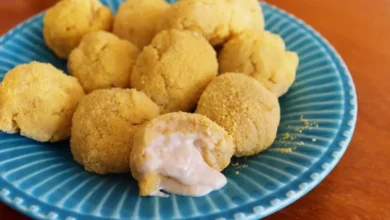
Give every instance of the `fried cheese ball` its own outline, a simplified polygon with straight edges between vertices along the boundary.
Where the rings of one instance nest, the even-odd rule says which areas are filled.
[[[254,79],[242,74],[232,73],[226,73],[214,79],[205,90],[200,99],[197,108],[195,112],[206,116],[221,126],[233,137],[236,147],[235,156],[239,157],[255,155],[271,146],[276,137],[277,130],[280,120],[280,107],[277,97]]]
[[[127,40],[133,43],[141,49],[145,46],[149,44],[152,40],[156,33],[157,23],[162,19],[165,12],[170,6],[166,1],[162,0],[126,0],[119,8],[117,14],[115,18],[113,29],[113,33],[119,37]]]
[[[269,90],[274,93],[279,97],[286,93],[295,80],[296,72],[299,62],[299,56],[294,52],[286,51],[286,48],[283,39],[279,36],[266,31],[245,31],[240,35],[232,39],[225,44],[219,54],[219,69],[220,73],[229,72],[237,72],[246,74],[254,78],[260,82]]]
[[[110,9],[101,4],[98,0],[62,0],[49,9],[47,11],[44,17],[43,28],[43,33],[46,44],[57,56],[63,59],[66,59],[72,50],[77,47],[84,35],[95,31],[102,30],[108,31],[111,30],[113,19]]]
[[[72,116],[79,102],[84,95],[84,91],[76,78],[67,75],[50,64],[35,62],[30,62],[32,63],[20,65],[9,71],[0,85],[0,130],[7,133],[15,133],[20,132],[20,134],[29,138],[42,142],[55,142],[68,139],[70,135]]]
[[[221,127],[206,117],[198,114],[185,113],[181,112],[175,112],[159,116],[146,123],[143,127],[139,129],[135,136],[132,150],[130,156],[130,164],[133,177],[138,180],[141,196],[165,196],[160,190],[177,194],[193,196],[203,196],[209,192],[223,187],[226,183],[226,178],[219,172],[228,166],[235,149],[232,137]]]
[[[165,113],[177,111],[189,111],[194,108],[201,94],[212,79],[216,77],[218,70],[218,65],[216,57],[216,53],[210,44],[199,34],[195,32],[174,30],[164,30],[155,36],[151,44],[144,48],[138,58],[133,70],[131,78],[131,87],[144,92],[157,104],[160,106],[160,112]]]
[[[247,29],[252,30],[264,30],[265,24],[264,18],[261,6],[258,0],[225,0],[230,7],[231,12],[231,16],[230,25],[232,36],[240,33]]]
[[[86,96],[80,103],[73,117],[73,125],[71,131],[71,151],[76,161],[85,167],[85,170],[99,174],[130,172],[129,161],[129,156],[132,145],[134,134],[143,123],[159,115],[159,111],[158,106],[149,99],[144,93],[131,89],[112,88],[114,89],[106,89],[96,90]]]
[[[200,33],[213,45],[217,45],[224,42],[234,35],[238,34],[246,29],[251,29],[260,30],[264,29],[264,20],[261,8],[257,0],[180,0],[174,4],[171,8],[166,11],[165,18],[158,26],[159,30],[169,29],[173,28],[175,29],[196,31]]]
[[[72,75],[78,78],[84,89],[88,93],[96,89],[101,89],[113,87],[120,87],[125,88],[129,86],[129,78],[133,67],[140,51],[136,46],[126,40],[122,40],[110,33],[102,31],[98,31],[85,35],[77,48],[73,50],[69,56],[68,65],[68,69]]]

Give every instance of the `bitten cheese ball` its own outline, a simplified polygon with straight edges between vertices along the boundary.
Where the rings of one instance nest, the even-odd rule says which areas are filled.
[[[296,72],[299,62],[298,55],[294,52],[286,51],[286,48],[283,39],[279,36],[266,31],[245,31],[240,35],[232,39],[225,44],[219,54],[219,69],[220,73],[229,72],[239,72],[251,76],[260,82],[269,90],[279,96],[281,96],[286,93],[295,80]]]
[[[213,45],[217,45],[223,43],[234,35],[238,34],[246,29],[262,30],[264,27],[264,20],[261,8],[257,0],[180,0],[174,4],[171,8],[166,11],[165,18],[158,26],[159,30],[169,29],[173,28],[175,29],[196,31],[200,33]]]
[[[20,65],[9,71],[0,85],[0,130],[7,133],[15,133],[20,132],[21,135],[28,137],[41,142],[55,142],[68,139],[70,135],[71,123],[73,114],[80,100],[84,95],[84,91],[76,78],[66,75],[61,71],[49,64],[34,62],[30,62],[32,63]]]
[[[139,129],[134,138],[133,148],[130,155],[130,163],[132,174],[138,181],[140,190],[140,195],[145,196],[150,195],[161,196],[165,195],[160,190],[183,195],[196,196],[202,196],[212,191],[223,187],[226,183],[226,178],[219,172],[229,165],[230,161],[235,149],[232,137],[221,127],[203,115],[178,112],[174,112],[157,117],[146,123],[143,127]]]
[[[101,89],[113,87],[120,87],[125,88],[129,86],[129,80],[131,72],[140,51],[136,46],[126,40],[122,40],[111,33],[100,31],[85,35],[82,40],[79,46],[71,52],[68,62],[68,69],[72,75],[78,78],[84,89],[88,93],[96,89]]]
[[[277,97],[254,79],[242,74],[232,73],[226,73],[218,77],[206,88],[199,101],[196,112],[206,116],[221,126],[233,137],[236,147],[235,156],[240,157],[254,155],[270,147],[276,137],[277,130],[280,120],[280,107]]]
[[[152,40],[156,33],[156,26],[159,21],[163,18],[165,12],[170,6],[166,1],[162,0],[126,0],[119,8],[117,14],[115,18],[113,29],[113,33],[120,37],[120,38],[125,39],[133,43],[141,49],[145,46],[149,44]]]
[[[48,9],[44,17],[43,30],[44,38],[47,45],[57,56],[64,59],[68,58],[69,53],[75,48],[77,47],[84,35],[95,31],[102,30],[108,31],[111,30],[113,19],[110,9],[104,6],[97,0],[62,0],[52,7],[53,8]]]
[[[73,117],[73,125],[71,131],[71,151],[76,161],[84,166],[87,171],[93,172],[99,174],[130,172],[129,161],[129,157],[134,134],[143,123],[154,117],[158,116],[159,112],[158,106],[149,99],[144,93],[131,89],[112,88],[114,89],[108,89],[96,90],[86,96],[80,103]]]
[[[210,44],[199,34],[195,32],[174,30],[161,31],[153,40],[149,46],[145,47],[139,56],[133,70],[131,80],[131,86],[143,92],[151,98],[154,102],[160,106],[161,113],[165,113],[177,111],[188,111],[193,110],[201,94],[206,87],[217,74],[218,70],[218,65],[216,57],[216,53]]]

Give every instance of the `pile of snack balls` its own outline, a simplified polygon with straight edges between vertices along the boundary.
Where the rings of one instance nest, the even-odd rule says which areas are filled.
[[[68,60],[68,75],[48,63],[34,62],[20,65],[9,71],[0,85],[0,130],[9,133],[17,133],[40,142],[57,142],[70,138],[71,150],[76,161],[84,166],[86,170],[100,174],[129,172],[131,151],[135,135],[140,128],[144,128],[150,120],[169,114],[174,118],[177,113],[181,119],[183,113],[197,117],[223,129],[232,139],[231,150],[222,150],[230,153],[229,161],[218,169],[222,169],[228,165],[231,156],[241,157],[255,155],[271,146],[275,138],[280,119],[279,97],[286,93],[294,81],[299,60],[297,54],[286,50],[283,39],[279,36],[264,30],[264,20],[261,8],[257,0],[181,0],[171,5],[162,0],[127,0],[120,6],[116,15],[97,0],[62,0],[47,11],[44,17],[43,33],[46,44],[59,58]]]

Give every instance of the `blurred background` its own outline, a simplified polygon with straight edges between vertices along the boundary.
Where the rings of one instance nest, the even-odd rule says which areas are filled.
[[[1,23],[0,28],[0,35],[4,34],[5,32],[17,24],[33,15],[55,4],[59,0],[0,0],[0,19]]]

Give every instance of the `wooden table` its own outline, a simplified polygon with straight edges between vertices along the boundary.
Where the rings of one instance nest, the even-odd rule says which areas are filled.
[[[298,219],[335,220],[339,219],[354,220],[374,219],[372,220],[390,219],[390,129],[386,124],[390,122],[390,96],[386,95],[390,92],[390,1],[386,0],[293,0],[267,0],[271,3],[280,7],[302,19],[319,31],[331,42],[340,53],[349,67],[356,85],[359,105],[357,126],[354,137],[345,155],[337,166],[326,179],[307,195],[288,207],[265,219],[270,220],[281,220]],[[0,0],[0,34],[4,33],[18,23],[32,15],[54,4],[55,0]],[[0,219],[8,219],[18,220],[29,219],[0,203]]]

